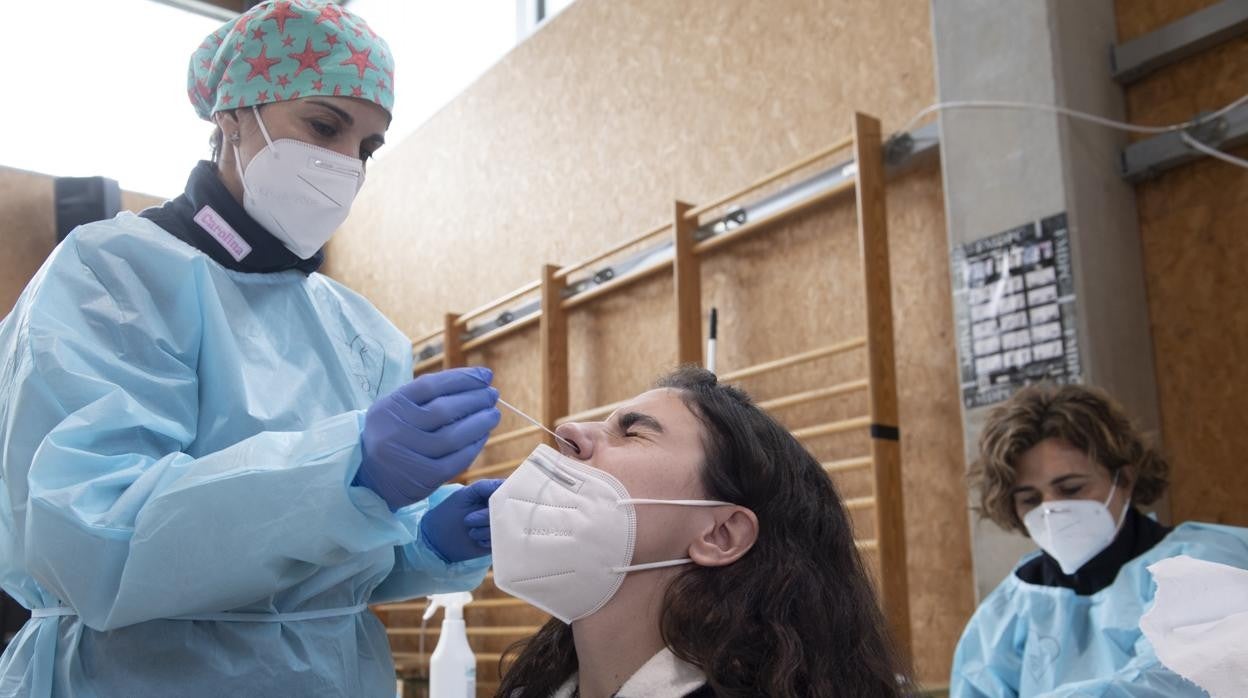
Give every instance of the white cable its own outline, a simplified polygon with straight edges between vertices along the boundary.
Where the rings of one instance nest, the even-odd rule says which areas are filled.
[[[1248,169],[1248,160],[1236,157],[1224,152],[1211,147],[1190,136],[1188,133],[1184,132],[1180,134],[1184,143],[1198,151],[1215,158],[1243,168]]]
[[[1210,114],[1201,116],[1182,123],[1163,126],[1146,126],[1119,121],[1089,113],[1055,105],[1012,101],[980,100],[965,100],[942,102],[930,105],[916,114],[899,133],[906,133],[912,130],[918,122],[931,113],[943,110],[974,109],[1000,109],[1047,112],[1064,115],[1068,117],[1130,132],[1156,134],[1178,131],[1187,145],[1205,154],[1248,169],[1248,161],[1230,155],[1201,143],[1187,134],[1186,129],[1212,121],[1248,102],[1248,93],[1227,105]]]
[[[936,103],[925,108],[913,117],[901,132],[908,132],[924,117],[936,111],[951,109],[1006,109],[1040,111],[1059,114],[1131,132],[1155,134],[1181,130],[1218,118],[1248,101],[1248,93],[1213,113],[1182,123],[1163,126],[1147,126],[1127,123],[1064,107],[1048,104],[1010,101],[980,100],[967,100]]]

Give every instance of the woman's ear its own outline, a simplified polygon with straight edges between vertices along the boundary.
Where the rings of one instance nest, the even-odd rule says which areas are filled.
[[[759,525],[756,515],[748,508],[737,506],[713,508],[711,524],[704,529],[702,533],[689,548],[688,557],[697,565],[710,567],[724,566],[734,563],[750,550],[758,538]]]
[[[1136,483],[1136,468],[1131,465],[1123,465],[1118,472],[1118,487],[1127,493],[1129,499],[1134,493],[1134,487]]]
[[[223,133],[225,142],[230,142],[231,138],[231,134],[239,135],[240,123],[235,110],[222,110],[213,114],[213,120]]]

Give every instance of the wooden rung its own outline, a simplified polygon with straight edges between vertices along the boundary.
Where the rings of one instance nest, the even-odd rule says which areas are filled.
[[[522,637],[534,634],[539,630],[541,626],[471,626],[464,629],[468,635],[483,636],[515,636]],[[429,635],[439,635],[440,627],[387,628],[387,634],[394,636]]]
[[[528,603],[520,599],[512,597],[496,598],[475,600],[467,604],[467,608],[500,608],[529,607]]]
[[[486,447],[493,446],[541,432],[540,428],[533,425],[529,425],[515,430],[491,437],[487,440]]]
[[[424,612],[427,607],[426,603],[420,602],[399,602],[397,603],[383,604],[375,605],[369,608],[375,612]]]
[[[573,296],[562,300],[561,307],[565,310],[569,310],[575,307],[589,302],[603,295],[614,292],[664,271],[670,271],[673,267],[673,259],[668,259],[652,263],[650,266],[633,271]]]
[[[699,242],[694,249],[695,254],[702,255],[710,252],[722,246],[742,239],[778,222],[795,216],[855,188],[857,183],[855,178],[847,178],[834,186],[793,206],[774,212],[766,216],[748,221],[744,224]]]
[[[428,342],[440,337],[444,334],[444,328],[440,328],[434,331],[428,332],[412,339],[411,344],[415,347],[425,344]]]
[[[541,282],[538,280],[529,283],[503,296],[471,310],[463,314],[459,318],[458,323],[460,327],[466,327],[469,320],[477,317],[491,310],[541,288]]]
[[[859,551],[870,552],[878,551],[879,548],[877,540],[856,540],[855,544]]]
[[[440,351],[438,354],[414,364],[413,369],[413,374],[418,374],[433,368],[441,368],[443,361],[443,356]]]
[[[669,222],[629,239],[603,251],[569,266],[562,267],[553,274],[556,279],[564,279],[572,273],[600,261],[634,245],[644,241],[670,229],[673,225]]]
[[[609,415],[616,410],[628,400],[613,403],[593,408],[566,416],[557,420],[557,424],[563,424],[572,422],[595,421],[599,421]]]
[[[812,361],[817,359],[842,353],[865,346],[866,337],[856,337],[842,342],[806,352],[760,364],[720,375],[719,382],[734,381],[767,373],[792,366]]]
[[[695,219],[705,213],[745,194],[755,190],[782,178],[854,143],[853,135],[849,135],[813,154],[774,171],[745,187],[712,201],[689,210],[685,215],[685,219]]]
[[[844,500],[844,504],[846,508],[851,510],[869,508],[875,505],[875,498],[871,496],[862,497],[852,498]]]
[[[848,431],[859,428],[867,428],[871,422],[869,415],[820,424],[792,431],[792,435],[799,440],[813,438]]]
[[[493,608],[527,607],[527,602],[513,597],[504,598],[477,599],[468,603],[466,607],[470,609]],[[373,607],[375,611],[400,612],[424,612],[428,606],[424,603],[416,602],[402,602],[390,604],[380,605]]]
[[[403,652],[396,652],[392,654],[397,670],[401,671],[407,667],[422,667],[427,665],[429,660],[430,654],[411,653]],[[484,653],[474,652],[477,663],[497,664],[501,661],[502,653]]]
[[[519,319],[491,330],[470,340],[463,342],[461,351],[468,351],[498,340],[506,336],[519,331],[539,322],[542,313],[538,311]]]
[[[510,470],[519,466],[526,459],[520,458],[501,463],[468,470],[462,474],[466,477],[471,478],[490,475]]]
[[[872,458],[869,456],[826,462],[821,464],[824,470],[829,474],[844,472],[869,467],[873,464]]]
[[[807,391],[757,403],[759,407],[765,410],[773,410],[814,401],[825,398],[866,389],[869,385],[867,379],[861,379],[826,388]]]

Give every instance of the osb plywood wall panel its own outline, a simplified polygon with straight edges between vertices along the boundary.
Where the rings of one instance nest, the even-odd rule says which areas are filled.
[[[467,310],[537,278],[542,263],[568,264],[670,219],[674,198],[697,203],[739,187],[848,133],[852,110],[880,116],[887,132],[934,99],[929,22],[925,3],[798,0],[673,3],[662,0],[580,0],[514,51],[373,168],[350,220],[332,242],[327,272],[365,294],[412,336],[438,328],[444,312]],[[954,645],[973,606],[943,207],[937,167],[928,167],[889,185],[889,202],[913,630],[919,674],[928,682],[945,682]],[[852,196],[830,203],[706,259],[702,269],[704,314],[713,304],[721,309],[720,371],[728,371],[862,334],[863,313]],[[673,365],[676,355],[671,275],[667,272],[569,312],[570,410],[579,411],[633,396]],[[524,331],[468,358],[495,367],[505,398],[537,411],[536,332]],[[745,382],[759,400],[864,376],[861,352]],[[863,395],[777,413],[793,428],[865,413]],[[814,441],[810,446],[823,459],[863,455],[865,438]],[[536,440],[524,439],[488,450],[477,467],[521,457]],[[860,474],[837,479],[846,497],[870,494],[870,481]],[[869,512],[854,515],[864,537],[873,536]],[[506,415],[500,433],[523,425]]]
[[[1116,0],[1115,7],[1119,42],[1125,42],[1148,33],[1197,11],[1216,4],[1222,0]]]
[[[30,280],[56,244],[54,177],[42,174],[0,166],[0,237],[4,245],[4,254],[0,256],[0,317],[7,315]],[[138,211],[145,207],[158,204],[160,200],[150,196],[122,191],[122,207],[127,210]]]
[[[373,167],[350,220],[331,244],[330,274],[367,289],[371,299],[411,335],[436,328],[444,311],[472,307],[537,278],[542,263],[568,263],[670,219],[673,198],[699,202],[742,185],[849,133],[852,110],[870,112],[895,129],[934,98],[929,21],[924,4],[903,0],[869,3],[844,0],[711,1],[674,3],[663,0],[583,0],[572,5],[517,48],[460,96]],[[434,270],[454,268],[453,278]]]
[[[1175,521],[1198,520],[1248,526],[1248,471],[1242,467],[1244,451],[1248,451],[1248,433],[1241,426],[1248,407],[1248,311],[1244,308],[1248,293],[1248,242],[1243,221],[1248,220],[1248,171],[1205,158],[1136,187],[1162,419],[1162,440],[1173,466],[1171,493]],[[1181,122],[1229,103],[1248,90],[1248,38],[1239,38],[1164,69],[1127,88],[1128,113],[1133,121],[1152,124]],[[1209,0],[1119,1],[1116,8],[1122,40],[1144,34],[1213,3]],[[1248,158],[1248,147],[1231,153]]]

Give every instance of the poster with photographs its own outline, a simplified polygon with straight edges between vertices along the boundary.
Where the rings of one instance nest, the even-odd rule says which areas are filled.
[[[1020,226],[954,249],[951,256],[961,387],[965,407],[980,407],[1003,401],[1022,385],[1040,381],[1071,383],[1080,381],[1081,369],[1075,321],[1074,285],[1066,214],[1062,213]]]

